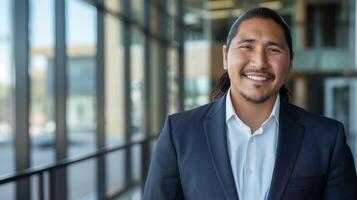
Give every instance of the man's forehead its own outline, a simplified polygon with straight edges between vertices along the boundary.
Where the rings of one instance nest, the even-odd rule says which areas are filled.
[[[283,29],[277,23],[270,19],[266,19],[254,18],[242,22],[240,25],[236,35],[235,38],[236,41],[245,41],[249,42],[262,41],[267,42],[282,43],[286,43],[286,41]]]

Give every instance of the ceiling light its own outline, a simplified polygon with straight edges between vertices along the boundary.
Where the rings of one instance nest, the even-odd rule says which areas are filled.
[[[270,2],[264,2],[257,4],[261,7],[264,7],[269,8],[274,10],[282,8],[282,6],[283,6],[281,1],[272,1]]]
[[[206,4],[208,9],[214,10],[215,9],[219,9],[230,8],[234,6],[234,5],[233,1],[229,0],[224,1],[220,1],[216,0],[217,1],[208,1]]]

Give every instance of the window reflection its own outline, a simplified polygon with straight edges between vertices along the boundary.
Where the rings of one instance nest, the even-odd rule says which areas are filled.
[[[144,43],[143,45],[144,39],[142,33],[138,29],[132,28],[132,43],[130,55],[131,57],[131,92],[130,90],[132,105],[132,131],[133,131],[132,135],[132,139],[136,139],[142,136],[144,131],[143,128],[143,121],[144,109],[143,105],[144,101],[144,60]]]
[[[13,88],[14,88],[13,79],[13,72],[12,35],[13,35],[11,30],[12,22],[12,0],[2,0],[0,3],[0,73],[0,164],[0,175],[8,174],[14,172],[14,158],[13,135],[13,122],[12,120],[14,111],[13,106],[14,106],[13,102],[15,102],[13,97],[14,93]],[[0,199],[10,199],[14,198],[14,193],[15,185],[13,183],[9,184],[1,185],[0,190]]]
[[[66,51],[67,59],[67,87],[68,91],[67,98],[67,122],[68,146],[69,157],[75,157],[86,154],[95,152],[96,148],[96,144],[95,140],[96,136],[96,97],[95,93],[96,83],[96,39],[97,35],[96,28],[96,8],[86,2],[77,0],[66,0],[66,37],[67,47]],[[95,161],[87,161],[70,167],[68,171],[68,193],[69,199],[77,199],[94,197],[95,193],[96,173]]]
[[[105,88],[106,102],[105,106],[106,110],[106,128],[105,126],[106,134],[106,146],[111,147],[123,144],[124,134],[124,75],[124,51],[122,43],[122,31],[123,25],[121,21],[111,15],[107,14],[105,17],[105,53],[106,51],[105,60]]]
[[[54,55],[54,4],[53,0],[30,0],[30,7],[29,42],[30,48],[29,63],[30,89],[30,94],[31,98],[30,103],[30,132],[32,148],[31,152],[32,156],[32,165],[47,164],[54,161],[54,134],[55,130],[54,113],[54,90],[53,85],[54,75],[53,71]]]
[[[95,148],[95,87],[96,45],[96,9],[90,5],[84,2],[76,0],[67,0],[67,15],[66,19],[67,25],[66,29],[67,33],[67,71],[68,81],[67,86],[68,90],[67,103],[67,123],[69,143],[69,156],[73,156],[88,153],[94,152]]]

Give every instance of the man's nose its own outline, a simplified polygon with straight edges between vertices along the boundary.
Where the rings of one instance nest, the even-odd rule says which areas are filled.
[[[266,64],[267,58],[266,52],[262,49],[256,49],[256,51],[254,51],[254,53],[252,57],[252,63],[255,67],[259,69],[266,68]]]

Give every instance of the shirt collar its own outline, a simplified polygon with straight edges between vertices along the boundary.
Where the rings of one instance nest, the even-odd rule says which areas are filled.
[[[230,87],[228,91],[227,90],[226,105],[226,122],[228,122],[232,117],[237,116],[238,119],[239,119],[238,115],[236,115],[236,113],[233,106],[230,93],[231,89]],[[280,104],[280,96],[278,93],[278,95],[275,102],[271,113],[267,120],[267,122],[270,118],[274,118],[277,124],[279,124],[279,120]]]

